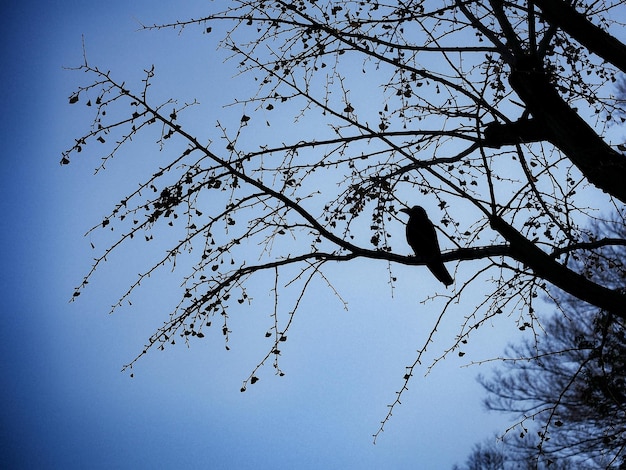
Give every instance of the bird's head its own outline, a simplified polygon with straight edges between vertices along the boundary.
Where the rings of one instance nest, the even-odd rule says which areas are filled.
[[[426,212],[425,211],[421,206],[416,205],[410,208],[402,208],[401,207],[400,212],[404,212],[410,216],[417,215],[421,215],[426,216]]]

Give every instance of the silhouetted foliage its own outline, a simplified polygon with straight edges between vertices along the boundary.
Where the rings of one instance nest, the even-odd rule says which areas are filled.
[[[84,60],[79,68],[87,82],[70,95],[70,104],[86,103],[94,113],[93,125],[62,155],[62,165],[93,152],[101,156],[100,170],[118,153],[138,142],[146,156],[143,136],[155,138],[158,168],[94,227],[120,235],[101,253],[73,296],[77,298],[110,253],[122,244],[171,238],[169,251],[149,265],[113,308],[120,307],[149,275],[184,258],[193,264],[185,275],[181,299],[129,368],[152,347],[162,348],[180,335],[185,341],[206,335],[212,324],[229,341],[229,316],[252,302],[247,290],[260,275],[276,278],[273,344],[241,388],[256,382],[259,368],[272,358],[278,375],[280,347],[308,288],[317,281],[335,291],[323,273],[329,265],[368,257],[373,270],[388,268],[390,285],[395,285],[397,264],[424,265],[426,260],[409,255],[403,237],[391,237],[405,222],[397,217],[398,209],[420,203],[441,231],[442,261],[455,264],[451,292],[433,296],[442,315],[453,309],[463,313],[458,335],[442,356],[458,349],[478,326],[501,313],[514,311],[520,325],[534,325],[534,299],[554,286],[623,319],[626,296],[567,262],[578,253],[616,242],[588,229],[590,220],[602,218],[601,206],[621,207],[626,198],[626,163],[620,142],[610,138],[610,125],[624,121],[621,101],[613,95],[618,74],[625,71],[626,47],[610,34],[625,9],[623,2],[604,1],[571,5],[560,0],[470,1],[234,1],[200,18],[144,27],[151,30],[174,29],[206,33],[208,45],[220,30],[219,46],[231,55],[231,63],[258,88],[231,104],[241,111],[235,121],[224,116],[213,125],[195,126],[199,102],[177,89],[161,101],[152,88],[158,83],[153,67],[147,67],[142,83],[133,84]],[[432,334],[409,366],[385,425],[431,340]],[[484,293],[485,301],[468,303],[469,291]],[[291,306],[277,302],[280,295],[293,290]],[[177,232],[161,231],[170,224]],[[428,275],[416,267],[415,276]]]

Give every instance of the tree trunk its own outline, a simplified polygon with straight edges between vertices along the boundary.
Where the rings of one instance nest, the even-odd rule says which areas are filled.
[[[534,0],[534,2],[542,11],[544,18],[551,24],[560,28],[586,48],[603,59],[619,68],[626,73],[626,46],[614,37],[599,27],[590,22],[586,16],[578,12],[571,6],[561,0]]]
[[[560,96],[541,70],[524,68],[513,70],[509,78],[510,85],[526,105],[528,110],[537,121],[545,127],[550,136],[549,140],[565,154],[593,185],[626,203],[626,157],[611,148],[596,133]]]

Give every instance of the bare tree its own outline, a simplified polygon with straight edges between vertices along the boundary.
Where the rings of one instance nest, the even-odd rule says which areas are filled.
[[[558,461],[539,462],[531,455],[527,453],[520,455],[519,450],[514,444],[507,439],[502,439],[495,437],[487,439],[481,443],[475,444],[463,467],[455,464],[451,470],[567,470],[573,467]]]
[[[85,60],[79,68],[89,80],[72,94],[69,103],[86,102],[95,112],[93,124],[62,156],[62,165],[98,143],[102,169],[114,155],[144,135],[158,134],[156,150],[168,154],[168,163],[145,179],[136,191],[126,195],[95,229],[108,227],[121,234],[98,258],[73,295],[77,297],[111,251],[133,238],[152,241],[161,225],[180,227],[181,236],[164,255],[145,270],[115,305],[120,306],[148,275],[186,255],[194,263],[185,278],[180,302],[129,367],[152,347],[162,348],[176,337],[202,337],[217,317],[227,341],[230,316],[238,306],[251,300],[246,291],[252,280],[268,274],[276,279],[273,345],[258,367],[273,359],[278,374],[280,347],[313,279],[325,282],[324,270],[330,264],[363,258],[372,259],[372,269],[389,269],[389,283],[395,284],[394,265],[425,265],[420,257],[404,256],[406,245],[390,239],[399,209],[419,202],[439,227],[443,262],[456,262],[453,287],[440,296],[442,316],[458,304],[465,310],[459,332],[444,356],[467,340],[474,327],[506,310],[519,312],[519,322],[534,324],[534,298],[551,285],[624,319],[625,295],[571,267],[566,260],[581,250],[623,242],[588,232],[589,219],[601,218],[600,205],[620,207],[626,199],[626,162],[619,143],[609,140],[609,125],[620,121],[620,102],[612,94],[617,75],[625,70],[626,46],[610,34],[625,5],[607,0],[584,5],[555,0],[513,1],[306,1],[277,1],[231,1],[223,11],[207,13],[205,17],[146,27],[151,30],[195,28],[211,36],[224,27],[220,47],[232,53],[233,62],[259,86],[256,92],[236,100],[241,112],[236,123],[217,122],[217,132],[197,133],[189,117],[197,101],[155,100],[149,91],[156,80],[153,67],[147,70],[143,82],[134,86]],[[384,426],[432,338],[427,339],[408,371]],[[464,305],[469,289],[484,290],[486,299],[478,305]],[[295,290],[292,306],[282,308],[277,299],[289,289]],[[289,134],[262,131],[273,124],[291,126]],[[254,258],[241,246],[259,246]],[[256,368],[241,387],[257,381]]]
[[[491,440],[487,440],[483,443],[479,443],[475,444],[463,467],[454,464],[453,470],[506,470],[506,456],[502,450],[502,446],[498,447],[495,437]]]
[[[626,461],[626,326],[622,318],[585,303],[574,297],[557,292],[555,296],[562,311],[550,317],[545,323],[545,334],[540,336],[537,341],[526,341],[520,346],[510,348],[503,366],[493,377],[480,379],[488,394],[485,403],[489,409],[514,414],[518,417],[519,437],[514,443],[518,454],[546,462],[563,462],[568,468],[620,468]],[[626,277],[623,247],[607,246],[572,259],[570,263],[588,276],[623,291]],[[626,226],[621,222],[616,226],[602,226],[601,232],[612,233],[621,238],[626,235]]]

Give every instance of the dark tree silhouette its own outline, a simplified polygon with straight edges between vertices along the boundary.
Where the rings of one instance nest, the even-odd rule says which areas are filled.
[[[452,466],[452,470],[568,470],[572,468],[561,462],[537,462],[535,458],[526,454],[519,455],[518,449],[512,444],[495,436],[475,445],[463,466],[457,465]]]
[[[626,462],[626,326],[622,318],[585,303],[576,298],[557,291],[554,296],[562,311],[550,317],[544,324],[545,333],[516,347],[510,348],[502,368],[492,377],[480,379],[488,394],[485,403],[489,409],[514,414],[519,420],[520,437],[514,441],[515,452],[527,460],[532,458],[545,464],[560,462],[568,468],[621,468]],[[570,260],[570,265],[577,268],[587,276],[623,291],[626,285],[626,267],[623,263],[626,253],[625,246],[608,245],[600,249],[581,254]],[[603,224],[596,230],[623,239],[626,235],[626,225],[621,221],[613,225]]]
[[[498,446],[495,437],[491,440],[475,444],[470,455],[468,457],[464,466],[455,465],[452,470],[505,470],[507,460],[502,448],[502,445]]]
[[[271,357],[278,373],[279,346],[314,279],[327,283],[323,273],[328,264],[363,258],[372,260],[371,269],[389,269],[389,283],[395,283],[394,265],[424,265],[428,260],[404,254],[407,248],[390,237],[402,224],[396,213],[408,204],[419,203],[442,230],[443,262],[456,262],[453,292],[434,296],[442,315],[457,307],[463,314],[459,332],[442,356],[458,348],[480,324],[505,311],[516,311],[520,323],[534,323],[534,299],[552,285],[622,319],[626,317],[626,296],[566,262],[578,252],[618,243],[588,229],[590,219],[602,217],[599,206],[621,207],[626,198],[626,162],[621,141],[611,137],[611,124],[623,122],[622,102],[614,96],[618,74],[625,71],[626,47],[613,34],[626,7],[622,2],[566,3],[560,0],[468,1],[250,1],[234,0],[200,18],[144,27],[149,30],[174,29],[207,33],[207,43],[221,30],[220,47],[231,54],[237,69],[259,87],[257,91],[236,99],[241,113],[235,122],[219,119],[216,132],[194,126],[198,101],[184,97],[186,90],[169,90],[171,98],[158,100],[152,92],[158,84],[153,67],[148,67],[143,82],[135,85],[84,60],[79,69],[87,81],[70,96],[70,103],[86,103],[94,113],[93,125],[62,155],[62,165],[93,151],[101,156],[100,170],[122,149],[145,142],[139,136],[156,136],[160,166],[93,228],[114,229],[119,236],[101,253],[73,296],[78,297],[104,261],[119,245],[168,237],[167,224],[179,228],[165,256],[150,263],[115,306],[120,306],[149,275],[185,256],[193,265],[185,275],[180,302],[150,338],[138,358],[154,347],[162,348],[180,334],[186,341],[206,334],[215,317],[228,341],[230,315],[250,301],[246,288],[260,275],[298,272],[283,290],[296,289],[295,304],[274,312],[273,345],[241,387],[257,381],[256,371]],[[382,425],[388,420],[433,336],[419,350]],[[468,291],[484,292],[485,300],[478,305],[465,303]],[[242,247],[259,246],[254,257]],[[264,132],[268,125],[282,132]]]

